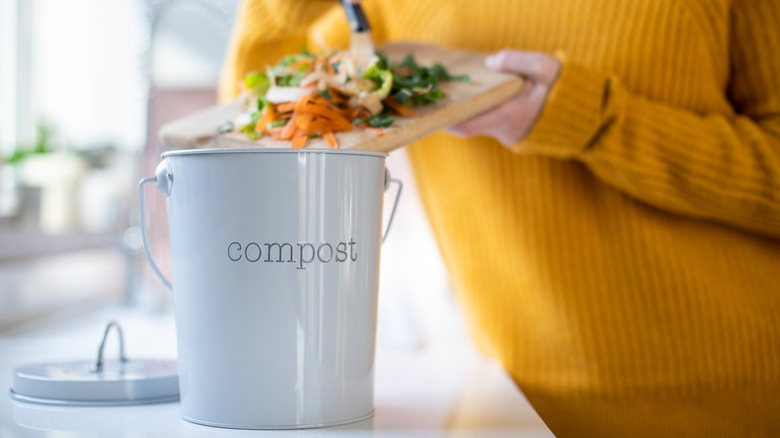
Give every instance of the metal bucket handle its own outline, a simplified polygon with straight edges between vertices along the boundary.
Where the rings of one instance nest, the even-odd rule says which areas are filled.
[[[152,256],[148,243],[145,222],[145,205],[144,186],[148,183],[154,182],[160,191],[167,197],[170,193],[173,182],[173,174],[166,160],[163,160],[157,167],[155,173],[155,177],[145,178],[140,181],[139,186],[139,200],[140,206],[139,210],[140,220],[140,226],[144,250],[148,260],[152,268],[155,273],[169,290],[172,290],[172,284],[162,273]]]
[[[391,184],[397,184],[398,188],[393,205],[387,224],[383,233],[382,244],[383,244],[388,234],[389,230],[394,218],[400,198],[403,187],[403,183],[400,179],[392,178],[386,168],[385,170],[385,191],[387,191]]]
[[[166,160],[163,160],[158,166],[155,172],[155,177],[144,178],[139,183],[139,200],[140,206],[139,210],[140,222],[140,226],[144,250],[148,260],[154,272],[169,290],[172,290],[172,284],[163,274],[154,260],[149,247],[146,230],[144,186],[149,183],[155,183],[158,189],[167,197],[171,192],[173,181],[173,174]],[[391,177],[386,168],[385,175],[384,186],[386,192],[391,184],[397,184],[398,188],[388,222],[383,234],[382,243],[384,243],[395,215],[403,187],[402,181]]]

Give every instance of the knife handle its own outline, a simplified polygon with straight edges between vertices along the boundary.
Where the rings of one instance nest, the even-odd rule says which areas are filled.
[[[349,23],[351,27],[352,32],[356,33],[363,32],[370,32],[370,26],[360,3],[354,3],[350,0],[342,0],[342,4],[344,8]]]

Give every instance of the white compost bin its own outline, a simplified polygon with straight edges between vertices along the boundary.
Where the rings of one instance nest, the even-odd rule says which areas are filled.
[[[145,184],[154,182],[167,199],[174,302],[178,344],[182,417],[195,423],[232,428],[265,429],[300,428],[344,424],[372,416],[378,277],[382,228],[383,195],[390,182],[401,182],[387,177],[384,153],[314,149],[215,149],[166,152],[154,178],[141,180],[141,209]],[[160,273],[149,253],[144,229],[144,244],[155,272]]]

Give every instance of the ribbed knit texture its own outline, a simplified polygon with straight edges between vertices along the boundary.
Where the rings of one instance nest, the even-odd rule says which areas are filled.
[[[423,200],[457,293],[478,345],[501,361],[551,429],[558,437],[780,436],[780,2],[773,0],[523,0],[374,0],[365,1],[377,40],[416,40],[445,46],[490,51],[506,48],[562,53],[563,67],[542,114],[526,139],[508,150],[489,138],[462,140],[443,134],[432,135],[409,148]],[[348,28],[336,2],[249,1],[242,7],[221,90],[224,99],[235,95],[237,82],[248,69],[261,68],[302,43],[346,46]]]

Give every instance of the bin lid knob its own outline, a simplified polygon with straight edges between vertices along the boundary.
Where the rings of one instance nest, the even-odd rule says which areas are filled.
[[[176,360],[142,359],[127,359],[124,353],[124,340],[120,326],[113,320],[106,325],[99,347],[96,361],[77,361],[21,365],[14,370],[11,397],[19,401],[51,405],[70,406],[114,406],[172,402],[179,400],[178,372]],[[105,360],[103,356],[104,347],[111,328],[115,328],[119,337],[119,357],[115,359]]]

